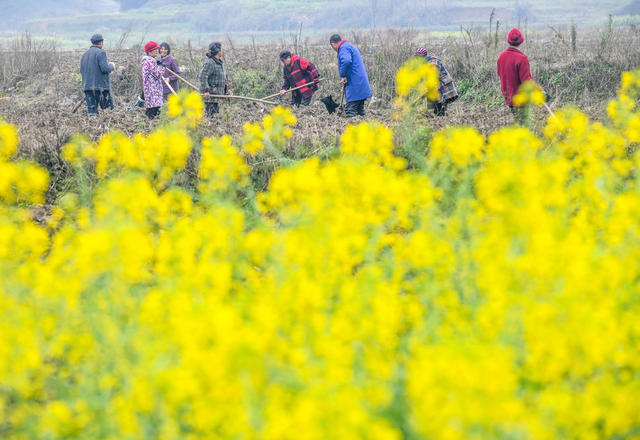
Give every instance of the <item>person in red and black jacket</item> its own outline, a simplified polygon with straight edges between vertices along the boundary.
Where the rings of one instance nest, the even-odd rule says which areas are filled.
[[[283,96],[287,90],[312,82],[315,83],[292,92],[291,106],[308,106],[314,93],[318,88],[317,83],[319,79],[319,74],[314,64],[301,57],[291,53],[290,51],[285,50],[280,53],[279,57],[283,65],[283,84],[279,96]]]

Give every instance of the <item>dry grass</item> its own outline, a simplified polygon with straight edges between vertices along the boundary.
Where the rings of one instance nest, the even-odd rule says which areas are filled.
[[[55,40],[50,39],[40,40],[36,40],[29,33],[25,33],[20,36],[10,41],[7,47],[0,51],[3,60],[0,64],[0,85],[3,90],[20,87],[27,83],[31,76],[51,72],[55,66],[59,55],[56,49],[56,45]]]
[[[127,110],[141,89],[140,63],[142,42],[128,48],[107,49],[109,60],[119,64],[111,79],[116,110],[101,115],[97,121],[87,122],[84,105],[73,115],[70,109],[83,97],[78,73],[80,56],[84,50],[60,52],[50,43],[37,43],[26,34],[4,50],[0,85],[0,114],[19,127],[22,140],[20,151],[23,156],[37,160],[51,171],[55,190],[64,184],[68,171],[60,158],[60,150],[75,132],[84,132],[95,140],[108,130],[118,129],[130,134],[149,131],[161,121],[148,122],[141,109]],[[395,71],[421,45],[443,60],[457,84],[462,98],[452,106],[446,119],[427,117],[414,123],[431,131],[450,125],[474,125],[486,134],[513,122],[503,105],[494,63],[504,46],[505,29],[465,28],[458,34],[447,37],[439,37],[408,30],[350,32],[342,35],[360,48],[379,107],[369,109],[368,116],[394,126],[391,119]],[[556,98],[551,106],[578,105],[594,119],[601,119],[606,101],[615,95],[621,72],[640,66],[640,29],[632,27],[612,27],[592,30],[552,29],[527,33],[523,49],[530,59],[534,78]],[[340,91],[335,54],[328,44],[328,39],[314,40],[296,35],[291,40],[262,44],[255,42],[241,47],[228,39],[223,42],[227,67],[235,94],[262,97],[280,90],[281,81],[278,53],[285,48],[293,50],[316,64],[324,80],[317,96],[331,94],[338,99]],[[299,123],[287,154],[292,161],[313,154],[330,154],[347,121],[334,115],[328,115],[317,102],[311,108],[297,110]],[[267,109],[259,105],[236,102],[225,107],[219,117],[205,122],[200,131],[201,136],[241,133],[243,122],[259,120]],[[205,50],[188,45],[173,47],[173,54],[185,68],[184,76],[196,85]],[[398,143],[411,141],[414,129],[405,127],[396,133]],[[542,110],[534,114],[534,126],[540,128],[546,115]],[[280,163],[267,163],[270,171]]]

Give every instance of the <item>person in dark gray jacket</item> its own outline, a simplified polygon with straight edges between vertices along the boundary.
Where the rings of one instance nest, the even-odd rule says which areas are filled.
[[[103,45],[103,37],[99,34],[94,34],[91,38],[92,46],[82,55],[80,68],[82,79],[83,90],[85,95],[89,116],[98,115],[98,106],[103,109],[109,108],[113,110],[113,101],[110,92],[110,73],[115,70],[115,64],[107,62],[106,52],[102,49]]]

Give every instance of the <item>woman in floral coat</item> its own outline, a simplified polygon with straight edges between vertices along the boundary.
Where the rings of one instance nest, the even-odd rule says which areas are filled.
[[[163,75],[165,72],[164,65],[161,61],[157,59],[159,45],[153,41],[149,41],[144,47],[146,55],[141,59],[144,97],[145,98],[146,114],[149,119],[153,119],[160,114],[160,108],[163,103]]]

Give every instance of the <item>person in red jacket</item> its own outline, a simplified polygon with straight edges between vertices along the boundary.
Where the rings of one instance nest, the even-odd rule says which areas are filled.
[[[283,96],[287,90],[313,82],[312,85],[293,91],[291,103],[292,106],[308,106],[314,93],[318,88],[317,83],[319,79],[319,74],[314,64],[301,57],[291,53],[290,51],[285,50],[281,52],[279,57],[283,65],[283,85],[279,96]]]
[[[524,42],[524,38],[522,34],[518,29],[514,28],[509,32],[507,41],[510,46],[499,55],[497,62],[497,72],[500,78],[502,93],[504,97],[506,105],[513,109],[513,98],[518,92],[520,85],[526,81],[534,79],[530,72],[530,67],[528,58],[524,53],[519,50],[519,46]]]

